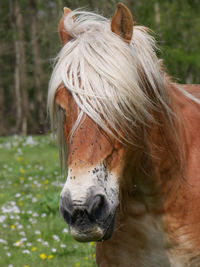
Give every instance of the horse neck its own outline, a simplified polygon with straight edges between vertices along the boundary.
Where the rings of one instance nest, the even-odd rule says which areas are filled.
[[[179,115],[175,114],[179,111],[175,108],[176,104],[176,98],[174,95],[174,86],[168,81],[166,86],[170,99],[171,108],[174,113],[171,118],[171,123],[168,115],[163,112],[153,114],[157,123],[152,123],[151,127],[141,128],[140,137],[137,141],[138,147],[133,147],[127,151],[126,162],[124,171],[120,186],[121,198],[121,202],[125,203],[127,201],[132,198],[137,200],[150,210],[154,212],[157,211],[161,212],[164,207],[164,203],[172,188],[177,186],[175,185],[179,183],[179,179],[183,172],[182,166],[183,166],[184,157],[182,153],[183,149],[180,145],[183,135],[180,122],[177,118]]]
[[[112,266],[190,266],[199,266],[200,258],[199,248],[200,244],[200,230],[199,226],[200,212],[199,178],[200,168],[199,162],[200,152],[200,141],[198,133],[200,132],[200,124],[199,105],[196,104],[176,89],[174,85],[169,83],[167,87],[171,100],[172,108],[178,118],[175,124],[181,145],[181,149],[174,145],[173,136],[167,128],[166,133],[167,143],[171,144],[172,152],[185,153],[179,157],[170,154],[166,144],[163,144],[162,130],[158,125],[154,125],[151,130],[148,141],[140,148],[132,148],[127,152],[125,168],[120,183],[120,206],[113,236],[109,241],[103,242],[97,245],[97,263],[103,262],[102,266],[110,266],[110,262],[117,264]],[[199,94],[199,88],[190,86],[193,94]],[[174,163],[173,158],[177,159],[185,166],[183,168]],[[159,150],[153,143],[161,145]],[[144,140],[143,135],[140,141]]]

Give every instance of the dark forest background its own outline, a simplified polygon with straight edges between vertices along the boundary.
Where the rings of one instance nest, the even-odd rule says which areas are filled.
[[[41,134],[49,131],[49,125],[46,112],[46,100],[48,83],[52,69],[52,61],[61,47],[57,33],[57,26],[63,11],[63,7],[66,6],[72,9],[83,7],[91,11],[95,11],[100,13],[107,17],[112,17],[116,6],[117,0],[24,0],[0,0],[0,135],[21,134]],[[159,53],[159,57],[163,58],[169,74],[174,77],[180,83],[200,83],[200,0],[127,0],[123,2],[131,9],[134,19],[138,25],[144,25],[152,29],[156,34],[156,38],[161,49]]]

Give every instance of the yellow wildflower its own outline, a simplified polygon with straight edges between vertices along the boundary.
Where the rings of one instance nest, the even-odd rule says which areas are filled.
[[[48,259],[50,259],[54,258],[54,257],[51,253],[48,257]]]
[[[21,207],[22,206],[25,204],[23,202],[19,200],[18,203]]]
[[[24,168],[20,168],[20,172],[22,173],[26,173],[25,172]]]
[[[19,247],[23,244],[18,240],[17,240],[14,245],[18,247]]]
[[[36,251],[37,249],[37,247],[32,247],[31,249],[32,251]]]
[[[15,225],[11,225],[11,229],[15,229]]]
[[[47,255],[45,253],[41,253],[40,256],[41,259],[45,260],[47,257]]]
[[[75,266],[80,266],[80,264],[81,263],[77,262],[76,261]]]

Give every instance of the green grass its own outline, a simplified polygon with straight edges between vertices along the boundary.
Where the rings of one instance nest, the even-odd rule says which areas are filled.
[[[95,261],[95,246],[94,242],[81,244],[73,240],[68,231],[67,225],[60,216],[58,208],[59,202],[59,195],[65,179],[60,177],[60,169],[57,149],[55,144],[50,136],[39,136],[29,137],[13,136],[15,137],[0,138],[0,266],[19,267],[61,266],[72,267],[70,266],[91,267],[96,266]]]

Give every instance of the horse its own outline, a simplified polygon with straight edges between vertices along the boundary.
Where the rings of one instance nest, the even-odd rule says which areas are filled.
[[[58,28],[62,47],[57,57],[49,84],[48,105],[53,130],[57,135],[63,172],[68,167],[67,179],[60,196],[60,213],[69,226],[72,237],[79,242],[96,241],[96,260],[99,267],[130,266],[137,267],[200,266],[200,104],[200,85],[183,85],[175,83],[168,75],[162,62],[156,55],[156,43],[150,31],[145,27],[135,25],[130,11],[123,3],[119,3],[111,20],[95,13],[65,8]]]

